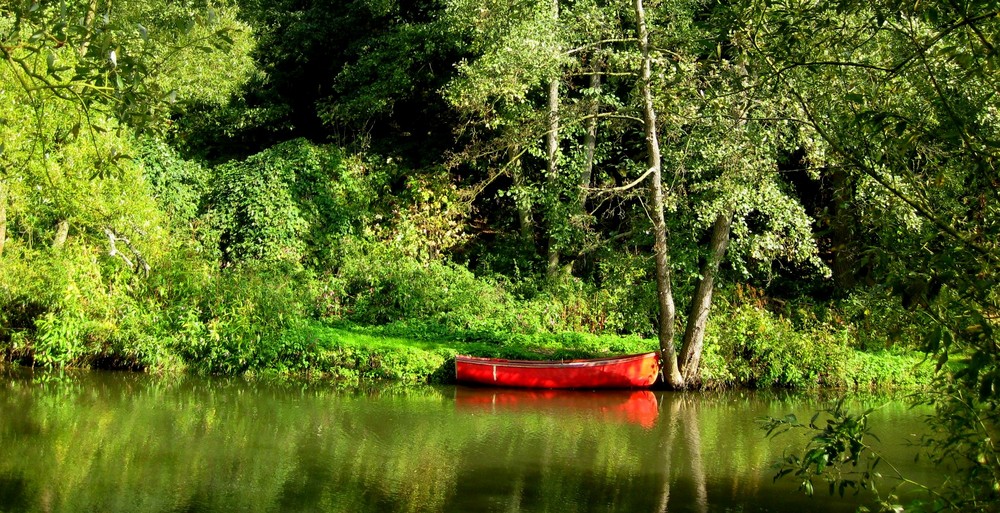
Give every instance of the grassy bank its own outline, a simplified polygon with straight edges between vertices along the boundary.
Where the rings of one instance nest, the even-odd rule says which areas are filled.
[[[414,327],[402,323],[378,327],[309,325],[295,335],[305,349],[297,364],[283,369],[265,368],[247,370],[248,375],[298,375],[316,379],[329,379],[350,384],[390,381],[412,384],[446,384],[454,382],[454,355],[459,354],[517,359],[561,359],[584,358],[652,351],[658,346],[655,340],[636,337],[600,336],[577,333],[542,334],[451,334],[447,336],[416,331]],[[829,353],[821,358],[809,358],[795,351],[803,347],[786,346],[780,358],[769,361],[757,358],[747,360],[742,353],[721,357],[717,346],[703,368],[705,388],[787,388],[806,389],[820,387],[859,390],[907,389],[927,385],[934,369],[919,353],[866,352],[847,348]]]
[[[38,367],[118,368],[162,373],[183,372],[219,375],[284,375],[358,382],[392,380],[407,383],[445,383],[453,379],[452,360],[456,353],[522,359],[572,359],[642,352],[656,349],[649,322],[638,332],[649,312],[631,301],[626,287],[597,289],[574,280],[552,288],[475,275],[466,268],[447,262],[423,262],[400,253],[344,244],[340,271],[322,275],[289,265],[219,267],[197,256],[159,260],[154,274],[142,280],[114,268],[119,263],[86,245],[68,245],[59,252],[14,248],[0,264],[0,361]],[[917,386],[928,383],[933,369],[903,343],[890,350],[866,340],[883,336],[856,323],[828,321],[829,315],[790,315],[770,307],[766,301],[731,292],[720,294],[708,327],[702,364],[705,388],[806,388],[821,387],[879,389]]]

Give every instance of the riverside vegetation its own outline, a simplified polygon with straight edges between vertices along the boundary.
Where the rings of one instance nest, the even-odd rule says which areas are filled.
[[[937,432],[927,445],[938,457],[955,459],[958,479],[939,508],[983,507],[1000,494],[1000,457],[995,447],[1000,378],[996,339],[1000,229],[997,13],[992,2],[843,2],[661,0],[657,1],[349,0],[335,7],[316,0],[14,2],[0,11],[0,362],[41,367],[121,368],[157,372],[302,375],[343,380],[448,381],[449,358],[458,352],[524,358],[559,358],[660,350],[669,387],[833,387],[861,389],[926,386]],[[827,445],[828,463],[846,449]]]

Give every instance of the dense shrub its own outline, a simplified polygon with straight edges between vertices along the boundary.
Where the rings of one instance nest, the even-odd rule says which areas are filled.
[[[328,319],[342,319],[361,325],[379,325],[402,322],[426,326],[435,325],[446,331],[487,336],[491,333],[549,333],[570,332],[603,333],[617,331],[609,321],[616,303],[604,292],[575,278],[541,284],[515,284],[501,276],[476,276],[464,266],[445,260],[436,259],[422,260],[390,244],[366,241],[355,237],[346,237],[337,242],[339,257],[335,270],[326,276],[318,307]]]
[[[747,303],[735,305],[722,301],[710,319],[703,362],[703,377],[708,385],[764,388],[773,387],[806,388],[821,386],[872,389],[891,387],[912,387],[929,383],[933,369],[924,362],[919,354],[881,352],[868,354],[857,349],[853,330],[821,323],[799,326],[783,316],[770,311],[758,304]]]
[[[241,161],[224,164],[216,169],[209,200],[209,218],[219,233],[219,243],[224,264],[257,261],[301,263],[314,268],[327,264],[329,249],[340,236],[359,230],[375,196],[366,177],[364,164],[337,148],[313,145],[302,138],[277,145]]]
[[[0,261],[0,344],[7,359],[42,366],[85,366],[100,360],[107,366],[138,367],[149,362],[149,347],[144,343],[150,331],[150,319],[155,318],[157,312],[135,296],[136,287],[141,287],[131,269],[123,269],[119,262],[98,249],[73,242],[58,251],[48,249],[32,250],[20,248]]]

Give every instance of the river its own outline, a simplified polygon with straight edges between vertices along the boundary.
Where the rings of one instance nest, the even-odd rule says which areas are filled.
[[[756,424],[759,417],[795,414],[804,419],[829,402],[815,396],[784,393],[539,392],[452,387],[380,387],[343,389],[324,383],[286,383],[104,372],[46,373],[10,368],[0,372],[0,512],[425,512],[852,512],[870,496],[830,497],[823,488],[812,498],[797,492],[792,479],[774,482],[771,464],[800,439],[790,436],[768,441]],[[873,415],[873,426],[882,441],[879,448],[911,477],[933,480],[936,471],[929,464],[912,461],[924,411],[910,409],[904,400],[891,400]],[[856,408],[887,401],[868,398],[849,401]]]

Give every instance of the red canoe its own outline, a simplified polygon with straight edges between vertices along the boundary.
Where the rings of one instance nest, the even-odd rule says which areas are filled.
[[[651,386],[658,377],[659,365],[657,352],[597,359],[556,361],[535,361],[483,358],[456,355],[456,379],[460,383],[528,388],[643,388]]]

